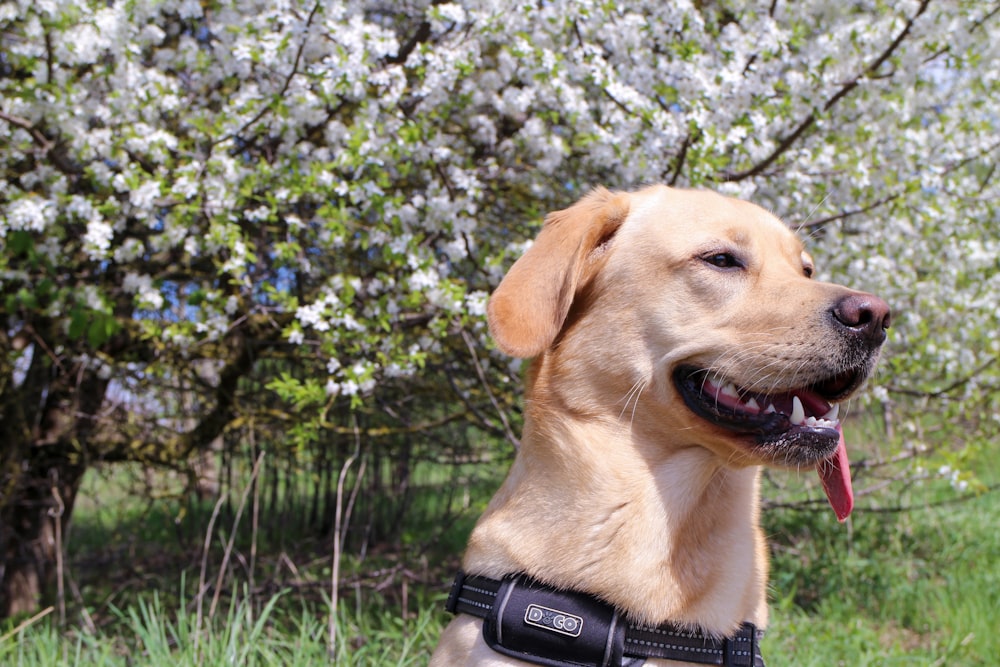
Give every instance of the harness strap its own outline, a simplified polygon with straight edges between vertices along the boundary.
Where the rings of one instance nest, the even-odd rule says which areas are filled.
[[[633,623],[619,617],[619,612],[611,605],[588,594],[554,589],[521,575],[512,575],[500,580],[477,576],[468,576],[460,572],[453,583],[446,607],[452,614],[464,613],[484,619],[483,628],[484,638],[493,650],[516,658],[554,667],[594,666],[599,667],[636,667],[649,658],[654,658],[725,667],[766,667],[758,643],[763,634],[752,623],[744,623],[735,635],[720,639],[670,623],[652,627]]]

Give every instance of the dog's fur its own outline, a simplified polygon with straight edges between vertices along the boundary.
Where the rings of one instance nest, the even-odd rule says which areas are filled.
[[[812,261],[795,235],[780,220],[753,204],[707,192],[655,186],[631,194],[598,189],[568,209],[550,215],[533,246],[518,260],[489,300],[489,324],[499,348],[515,357],[535,357],[529,372],[522,444],[507,478],[475,528],[463,561],[464,572],[498,578],[521,572],[549,585],[594,594],[617,606],[633,620],[653,624],[671,621],[727,637],[745,620],[766,627],[767,550],[758,519],[759,464],[814,466],[833,450],[791,441],[764,443],[697,415],[684,402],[674,378],[676,369],[690,367],[762,393],[787,392],[851,371],[855,378],[829,401],[844,400],[870,372],[882,340],[861,320],[881,317],[880,330],[888,326],[888,308],[875,297],[811,279]],[[431,662],[433,666],[522,664],[489,650],[481,637],[481,620],[461,614],[447,627]],[[845,325],[834,311],[846,301],[853,310],[869,309]]]

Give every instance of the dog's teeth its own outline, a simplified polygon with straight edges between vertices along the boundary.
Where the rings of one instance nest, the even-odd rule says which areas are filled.
[[[745,403],[745,407],[758,411],[760,410],[759,405],[755,399],[756,398],[750,397]]]
[[[818,424],[816,417],[810,416],[805,419],[803,423],[807,426],[812,427],[816,427]]]
[[[823,419],[833,422],[838,421],[839,413],[839,404],[834,404],[831,408],[824,416],[823,414]]]
[[[805,419],[804,409],[798,396],[793,396],[792,403],[792,413],[790,417],[790,422],[794,425],[801,425]]]
[[[772,414],[777,412],[777,410],[773,404],[772,402],[764,411],[764,414]]]
[[[733,383],[727,383],[723,385],[720,391],[721,394],[727,396],[734,398],[738,398],[739,396],[735,386]]]

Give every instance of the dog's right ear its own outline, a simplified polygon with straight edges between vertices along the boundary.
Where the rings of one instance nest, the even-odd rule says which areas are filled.
[[[548,215],[541,231],[533,244],[513,265],[488,302],[488,318],[490,330],[500,349],[511,356],[526,358],[537,356],[551,345],[560,332],[578,290],[587,283],[594,273],[595,257],[606,247],[626,218],[629,210],[628,193],[615,193],[599,187],[571,207]]]

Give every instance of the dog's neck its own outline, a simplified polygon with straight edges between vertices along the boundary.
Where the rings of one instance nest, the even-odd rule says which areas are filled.
[[[724,637],[746,620],[764,628],[767,621],[766,594],[767,562],[765,543],[758,523],[758,468],[729,468],[712,452],[696,445],[677,447],[677,434],[660,435],[671,439],[668,448],[653,434],[644,435],[628,419],[602,418],[551,409],[546,401],[528,401],[522,445],[508,476],[474,530],[463,564],[467,572],[498,578],[518,571],[554,586],[584,591],[606,599],[637,621],[656,624],[668,621],[691,625]]]

